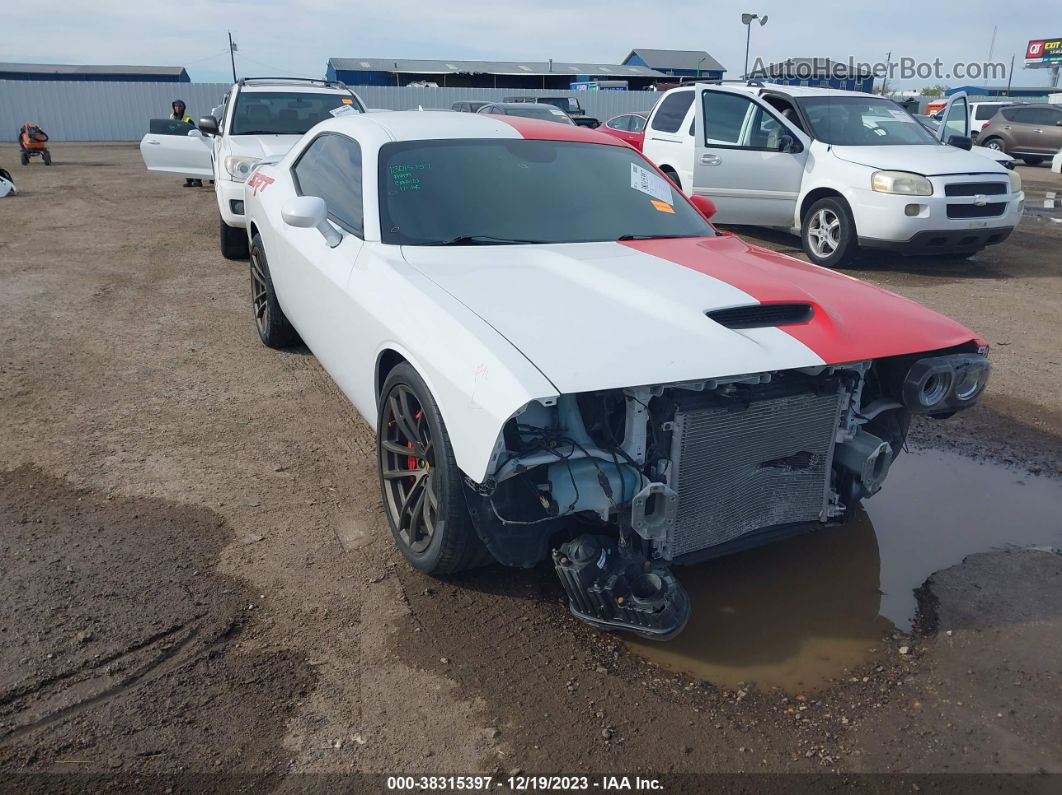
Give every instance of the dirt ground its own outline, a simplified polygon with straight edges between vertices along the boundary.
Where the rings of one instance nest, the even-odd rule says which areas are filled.
[[[54,145],[55,166],[18,166],[15,146],[0,145],[0,164],[13,172],[21,195],[0,201],[0,777],[51,773],[50,786],[77,786],[86,776],[131,777],[210,773],[203,788],[220,787],[221,777],[271,773],[278,788],[304,774],[647,773],[677,776],[686,773],[826,773],[839,784],[855,773],[1022,773],[1004,788],[1048,792],[1062,770],[1062,555],[1016,550],[980,555],[933,575],[921,590],[915,633],[885,630],[865,661],[814,693],[796,693],[760,685],[720,686],[672,674],[639,658],[616,636],[598,634],[570,617],[553,572],[489,569],[446,582],[425,578],[404,565],[387,532],[376,483],[372,434],[306,349],[275,352],[260,345],[251,320],[247,266],[220,257],[213,192],[146,174],[134,144]],[[1062,477],[1062,225],[1032,211],[1009,241],[966,262],[866,257],[851,273],[930,305],[977,329],[992,344],[993,382],[981,406],[946,423],[916,423],[910,442],[1009,464],[1025,479]],[[1062,181],[1044,168],[1022,168],[1031,202]],[[772,248],[795,252],[795,240],[760,231],[737,231]]]

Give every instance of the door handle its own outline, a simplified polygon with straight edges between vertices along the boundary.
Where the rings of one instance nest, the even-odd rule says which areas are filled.
[[[1041,134],[1043,133],[1043,130],[1041,129],[1034,129],[1033,132]]]
[[[718,155],[712,154],[702,154],[700,157],[701,164],[709,166],[721,165],[721,159]]]
[[[160,145],[160,141],[156,140],[149,140],[147,143],[150,145]]]

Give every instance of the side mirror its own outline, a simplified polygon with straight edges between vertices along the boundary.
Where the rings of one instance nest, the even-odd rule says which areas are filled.
[[[218,135],[219,129],[218,120],[213,116],[208,116],[199,118],[198,127],[201,132],[208,135]]]
[[[708,197],[697,195],[693,195],[690,199],[691,204],[697,209],[706,220],[710,220],[716,212],[716,207],[713,201]]]
[[[948,145],[967,150],[971,150],[972,146],[972,140],[970,137],[956,134],[948,137],[947,142]]]
[[[1057,126],[1062,127],[1062,119],[1060,119],[1055,122],[1055,126]]]
[[[323,199],[313,196],[300,196],[291,200],[284,205],[281,212],[283,220],[287,225],[298,228],[315,228],[320,232],[329,246],[333,248],[339,245],[343,237],[329,224],[327,218],[328,214],[327,205]]]

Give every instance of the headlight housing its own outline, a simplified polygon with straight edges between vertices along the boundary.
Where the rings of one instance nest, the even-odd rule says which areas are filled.
[[[931,182],[925,177],[919,174],[900,171],[876,171],[872,174],[871,183],[871,189],[877,192],[915,196],[928,196],[933,194],[933,188]]]
[[[946,415],[973,405],[986,386],[990,372],[990,365],[986,356],[979,354],[952,354],[919,359],[913,363],[903,381],[901,390],[903,403],[913,414]]]
[[[234,181],[240,182],[244,182],[250,174],[254,166],[258,163],[261,158],[242,156],[227,156],[224,161],[224,166],[227,173],[231,176]]]
[[[1017,193],[1022,191],[1022,179],[1020,174],[1015,170],[1010,170],[1008,174],[1010,182],[1010,188],[1012,193]]]

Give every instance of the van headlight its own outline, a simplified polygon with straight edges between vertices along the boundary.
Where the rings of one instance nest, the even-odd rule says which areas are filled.
[[[1022,179],[1020,174],[1015,170],[1010,170],[1008,174],[1010,182],[1010,188],[1012,193],[1017,193],[1022,191]]]
[[[894,171],[877,171],[872,174],[871,185],[873,191],[885,193],[918,196],[928,196],[933,194],[933,188],[931,182],[924,176],[910,172]]]
[[[261,158],[241,156],[227,156],[224,161],[225,170],[236,182],[244,182],[250,174],[254,166],[258,163]]]

